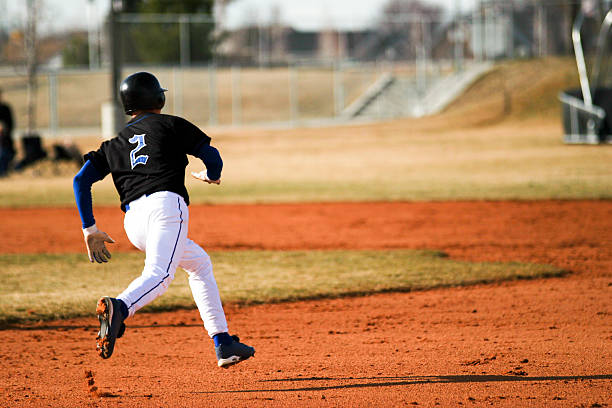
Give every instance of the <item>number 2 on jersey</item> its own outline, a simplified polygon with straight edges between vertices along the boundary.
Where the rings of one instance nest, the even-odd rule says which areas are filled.
[[[131,166],[132,170],[139,164],[145,165],[147,163],[149,156],[147,155],[140,155],[136,156],[136,153],[146,146],[145,141],[145,134],[136,134],[132,137],[128,141],[132,144],[136,143],[138,145],[130,152]]]

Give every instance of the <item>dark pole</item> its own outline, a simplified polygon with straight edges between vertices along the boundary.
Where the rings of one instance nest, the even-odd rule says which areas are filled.
[[[121,26],[117,19],[117,15],[122,11],[122,0],[111,0],[109,24],[110,54],[112,99],[113,111],[113,127],[116,133],[124,126],[125,118],[120,104],[119,89],[121,78],[121,32],[120,34]]]
[[[36,124],[36,106],[37,84],[37,34],[38,4],[32,0],[28,0],[27,5],[27,20],[25,32],[25,48],[26,60],[27,82],[27,129],[26,134],[29,135],[35,130]]]

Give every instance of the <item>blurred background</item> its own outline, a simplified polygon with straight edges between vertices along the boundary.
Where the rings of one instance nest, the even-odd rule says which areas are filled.
[[[243,126],[257,124],[290,126],[420,116],[437,113],[498,61],[573,55],[571,27],[584,2],[573,0],[373,0],[300,1],[296,0],[5,0],[0,2],[0,83],[4,99],[13,106],[18,137],[35,130],[49,137],[103,135],[110,138],[117,126],[112,108],[114,84],[126,75],[139,70],[153,71],[168,90],[166,112],[183,116],[201,126]],[[594,48],[601,20],[612,4],[612,0],[589,1],[593,22],[585,21],[582,40],[587,54]]]

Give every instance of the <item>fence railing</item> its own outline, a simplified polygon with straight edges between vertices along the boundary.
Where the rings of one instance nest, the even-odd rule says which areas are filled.
[[[123,72],[124,76],[140,70],[148,70],[155,74],[167,89],[165,113],[183,116],[196,123],[203,125],[237,126],[261,123],[298,123],[305,120],[339,118],[344,109],[370,86],[381,73],[381,66],[371,65],[315,67],[294,66],[263,69],[252,67],[218,67],[214,66],[182,68],[124,67]],[[59,135],[68,132],[100,132],[103,119],[103,107],[110,101],[111,93],[109,89],[110,73],[105,70],[56,70],[38,73],[36,115],[38,129],[52,135]],[[0,86],[3,90],[3,99],[11,105],[18,128],[23,127],[26,122],[26,82],[23,76],[5,73],[0,75]]]
[[[120,25],[135,31],[169,33],[168,38],[175,42],[175,53],[165,61],[153,63],[139,60],[143,57],[133,53],[134,45],[123,44],[123,76],[140,69],[153,72],[168,89],[166,112],[183,116],[201,125],[241,126],[250,124],[278,122],[296,124],[306,120],[342,118],[345,110],[384,74],[413,81],[419,94],[437,78],[461,69],[470,62],[571,53],[571,23],[578,1],[519,1],[482,0],[468,13],[454,13],[450,16],[427,16],[411,14],[388,16],[372,27],[354,30],[331,29],[304,32],[274,23],[260,23],[229,31],[207,16],[167,15],[120,15]],[[109,56],[103,52],[99,55],[89,49],[90,69],[54,69],[44,66],[39,69],[37,95],[37,127],[54,136],[74,131],[100,132],[103,106],[111,100]],[[25,77],[14,71],[0,73],[0,86],[4,91],[4,99],[13,106],[18,128],[26,125],[26,102]],[[96,33],[87,37],[99,51],[105,49],[104,27],[98,27]],[[597,2],[604,9],[612,1],[601,0]],[[592,39],[585,38],[586,54]],[[206,54],[203,49],[211,49],[212,54]]]

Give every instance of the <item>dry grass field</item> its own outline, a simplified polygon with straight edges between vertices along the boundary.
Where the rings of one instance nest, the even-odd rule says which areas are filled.
[[[193,203],[262,202],[431,200],[484,199],[584,199],[610,198],[612,183],[609,164],[612,159],[612,146],[569,146],[562,144],[560,127],[552,122],[542,123],[534,120],[514,121],[493,126],[456,130],[437,130],[405,120],[381,124],[321,129],[232,131],[213,133],[213,143],[223,153],[224,164],[222,186],[212,188],[188,177],[187,182]],[[75,166],[44,163],[0,181],[0,206],[73,206],[72,177],[79,168]],[[117,199],[111,178],[94,185],[94,201],[96,205],[116,205]],[[97,147],[99,140],[79,140],[84,152]],[[187,170],[200,170],[203,166],[199,160],[193,158]]]
[[[401,119],[380,123],[299,129],[225,128],[204,128],[222,153],[225,163],[222,188],[211,188],[188,178],[187,182],[194,203],[253,202],[429,200],[482,199],[611,198],[612,178],[609,164],[612,160],[612,146],[568,146],[563,143],[557,96],[559,90],[575,85],[571,62],[567,58],[504,63],[475,84],[442,114],[422,119]],[[71,178],[77,167],[44,163],[0,181],[0,206],[73,205]],[[110,178],[94,186],[95,204],[112,205],[116,203],[116,194]],[[75,138],[83,152],[97,148],[100,138]],[[199,170],[203,164],[193,158],[187,171]],[[254,70],[252,83],[265,79]],[[501,82],[509,90],[505,96],[500,87]],[[254,87],[253,94],[248,99],[256,99]],[[262,112],[272,109],[262,107]]]

